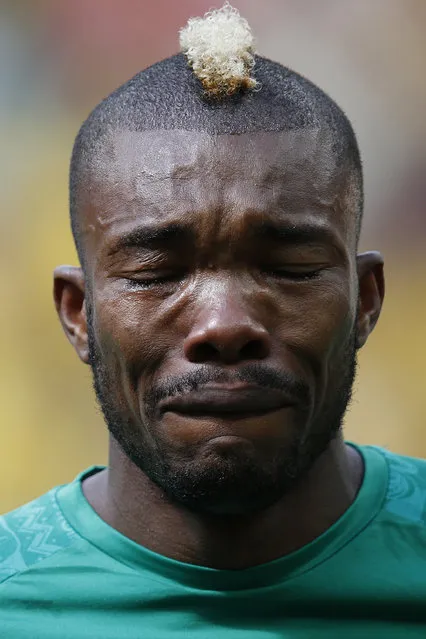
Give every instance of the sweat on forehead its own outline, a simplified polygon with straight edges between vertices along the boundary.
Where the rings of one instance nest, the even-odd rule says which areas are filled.
[[[263,219],[285,220],[290,225],[315,218],[317,223],[327,221],[340,228],[343,237],[353,237],[352,206],[346,205],[347,175],[332,153],[332,142],[327,130],[304,130],[287,132],[261,132],[232,136],[226,135],[212,136],[202,132],[170,131],[121,132],[112,136],[92,159],[80,197],[80,235],[91,254],[113,236],[117,238],[131,227],[142,224],[147,226],[184,224],[211,237],[220,229],[225,244],[238,235],[244,238],[244,229]]]
[[[256,56],[253,73],[257,83],[257,90],[238,93],[220,100],[207,100],[199,81],[192,72],[184,56],[179,54],[158,63],[139,73],[104,100],[95,108],[82,126],[75,141],[71,163],[70,180],[70,207],[72,227],[81,258],[77,210],[79,185],[85,180],[85,171],[96,162],[96,154],[105,149],[105,142],[118,132],[134,131],[173,130],[204,132],[210,136],[247,134],[259,132],[270,132],[326,129],[332,141],[331,147],[337,161],[350,168],[357,195],[359,220],[362,212],[362,172],[357,142],[351,126],[344,113],[329,96],[305,78],[275,62]]]
[[[340,173],[346,169],[335,155],[332,136],[329,130],[324,129],[304,129],[292,131],[266,132],[261,131],[235,135],[211,135],[205,132],[178,130],[169,131],[162,129],[143,131],[115,131],[98,144],[97,151],[84,161],[84,170],[91,182],[99,180],[103,182],[122,180],[135,176],[139,179],[152,180],[166,178],[183,178],[190,172],[197,170],[203,173],[219,163],[223,168],[224,174],[228,174],[231,168],[234,176],[241,175],[242,180],[247,177],[247,163],[251,168],[250,178],[255,181],[272,177],[278,166],[287,173],[307,162],[315,163],[323,174]]]

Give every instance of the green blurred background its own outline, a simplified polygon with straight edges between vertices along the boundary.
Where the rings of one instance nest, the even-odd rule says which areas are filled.
[[[52,302],[52,269],[59,263],[77,263],[68,223],[67,183],[68,163],[74,136],[91,108],[117,86],[144,67],[177,51],[177,32],[190,15],[200,15],[211,7],[211,1],[73,0],[0,0],[0,112],[1,142],[0,277],[3,305],[0,317],[2,382],[1,386],[0,511],[10,509],[52,487],[72,479],[83,467],[106,462],[106,430],[96,407],[88,368],[81,365],[62,333]],[[362,354],[354,401],[346,419],[346,435],[353,441],[378,444],[403,453],[426,457],[426,377],[422,366],[426,349],[426,214],[426,77],[423,69],[426,56],[426,1],[417,0],[237,0],[233,2],[249,20],[257,37],[258,51],[303,73],[331,94],[345,110],[356,129],[364,161],[366,188],[366,208],[362,247],[382,249],[386,259],[387,297],[380,323]]]

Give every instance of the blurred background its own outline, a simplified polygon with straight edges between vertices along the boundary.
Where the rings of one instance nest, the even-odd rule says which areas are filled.
[[[91,108],[116,87],[144,67],[178,51],[178,30],[191,15],[202,15],[214,1],[174,0],[0,0],[0,165],[1,186],[0,193],[0,283],[4,305],[0,317],[1,352],[0,419],[0,511],[8,510],[59,483],[67,482],[85,467],[106,462],[106,429],[95,403],[89,370],[80,363],[62,332],[52,304],[52,271],[56,264],[77,262],[69,228],[67,194],[68,164],[74,137]],[[426,1],[417,0],[233,0],[253,27],[260,53],[294,68],[321,86],[345,109],[357,133],[365,168],[366,204],[362,249],[379,248],[386,258],[387,296],[381,320],[362,354],[354,401],[346,419],[346,437],[354,442],[378,444],[409,455],[426,456],[426,375],[422,366],[426,351],[426,114],[426,37]]]

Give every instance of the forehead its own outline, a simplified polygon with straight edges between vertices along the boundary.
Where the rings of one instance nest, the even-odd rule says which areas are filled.
[[[343,232],[348,225],[344,196],[346,178],[333,151],[332,135],[326,130],[309,130],[212,136],[206,133],[178,130],[114,133],[93,156],[86,178],[85,200],[81,229],[91,243],[126,230],[133,224],[176,221],[184,216],[187,223],[200,224],[207,215],[242,221],[254,215],[283,216],[290,218],[301,215],[321,217],[324,223],[336,226]]]

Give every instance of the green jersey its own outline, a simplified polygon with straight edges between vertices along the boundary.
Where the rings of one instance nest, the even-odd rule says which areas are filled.
[[[235,571],[217,570],[181,563],[154,553],[128,539],[107,525],[93,510],[82,493],[82,479],[100,470],[94,467],[83,473],[72,483],[58,487],[36,500],[0,518],[0,637],[7,639],[203,639],[400,638],[426,638],[426,461],[399,456],[375,447],[358,447],[365,461],[365,477],[356,499],[342,517],[321,536],[299,550],[275,561],[249,569]]]

